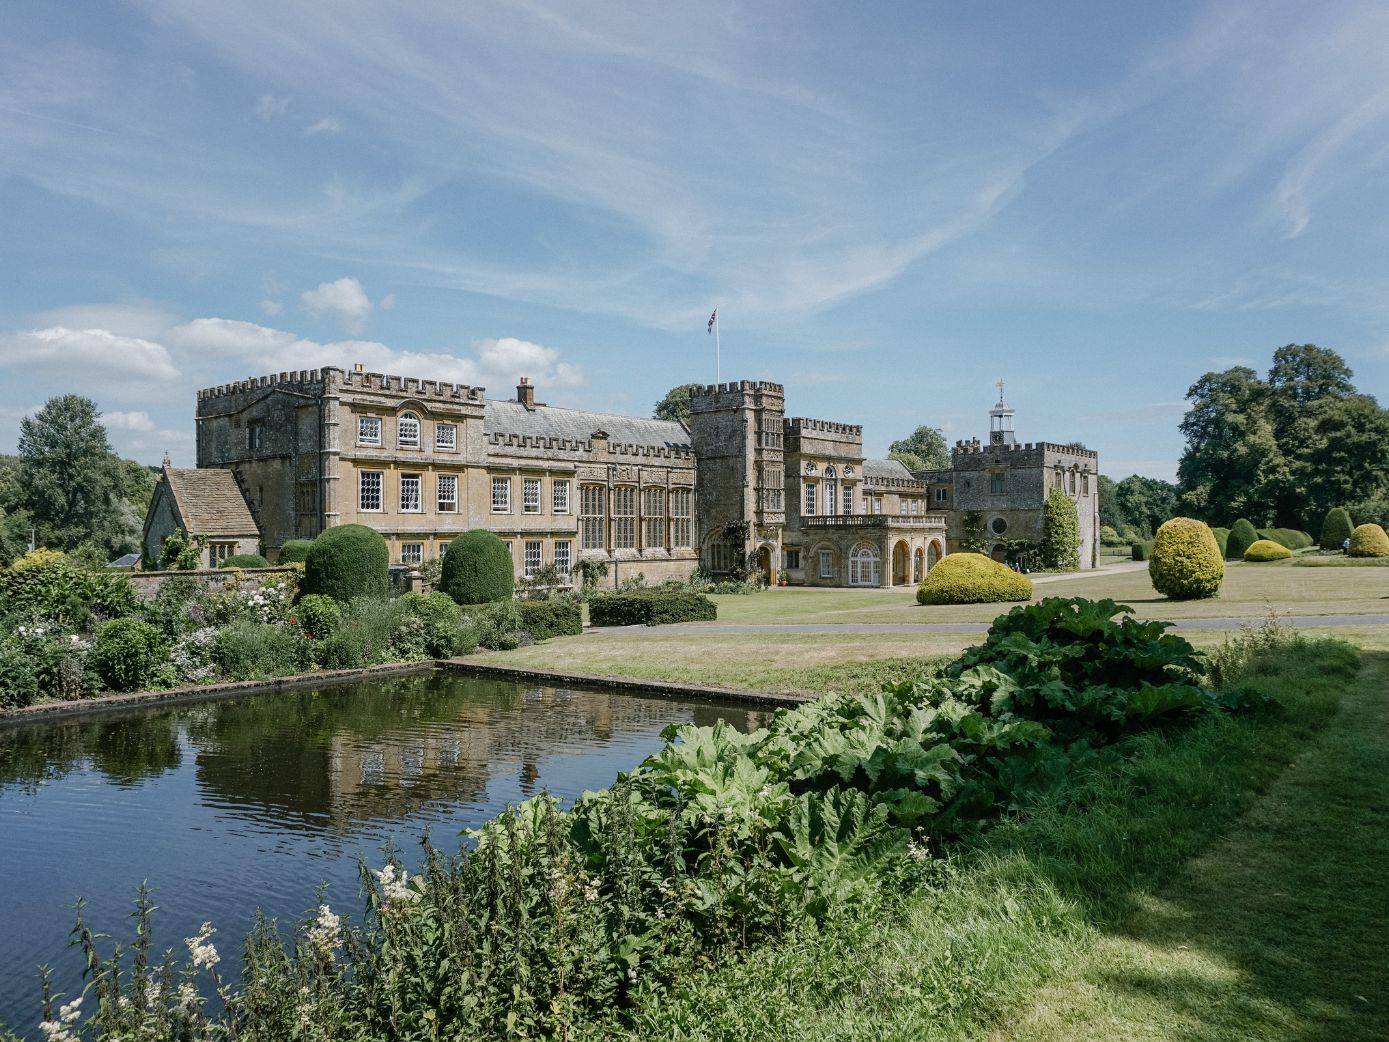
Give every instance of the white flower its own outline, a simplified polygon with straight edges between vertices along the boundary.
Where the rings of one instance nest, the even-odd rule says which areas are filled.
[[[200,998],[196,989],[191,983],[185,982],[179,986],[177,994],[179,1006],[185,1011],[190,1013],[196,1010],[200,1002]]]
[[[191,955],[194,966],[213,970],[221,958],[214,947],[210,942],[211,935],[216,931],[209,922],[203,923],[197,936],[185,939]]]
[[[309,928],[307,936],[310,943],[322,953],[329,956],[341,943],[340,927],[341,919],[326,903],[319,905],[317,919]]]
[[[381,885],[383,894],[383,901],[386,907],[405,901],[411,900],[414,896],[408,887],[408,877],[404,871],[399,869],[393,864],[388,863],[381,870],[374,873]]]
[[[58,1020],[41,1022],[39,1026],[47,1042],[78,1042],[78,1036],[71,1030],[71,1026],[79,1020],[82,997],[78,996],[73,1002],[60,1006]]]

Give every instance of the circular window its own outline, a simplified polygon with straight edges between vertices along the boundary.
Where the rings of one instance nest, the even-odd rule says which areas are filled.
[[[1002,535],[1007,531],[1008,525],[1007,521],[1001,517],[995,517],[990,521],[989,526],[991,532],[996,535]]]
[[[852,465],[847,465],[844,469],[845,476],[850,476],[854,473]]]
[[[816,469],[815,463],[811,462],[807,462],[805,465],[805,469],[807,473],[814,473]]]

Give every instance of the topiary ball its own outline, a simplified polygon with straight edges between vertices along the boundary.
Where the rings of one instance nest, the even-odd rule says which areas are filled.
[[[1320,548],[1328,550],[1341,550],[1354,529],[1352,517],[1345,507],[1337,507],[1329,510],[1324,520],[1319,541]]]
[[[510,549],[498,536],[485,530],[477,529],[463,533],[452,541],[443,559],[439,588],[459,604],[470,605],[509,600],[514,593],[515,571]]]
[[[387,594],[389,578],[389,555],[385,540],[378,532],[366,526],[351,524],[328,528],[314,540],[305,561],[305,573],[301,588],[303,594],[321,594],[342,602],[361,596],[384,598]]]
[[[916,598],[919,604],[963,604],[1008,601],[1025,601],[1031,599],[1033,591],[1031,580],[983,554],[962,552],[947,555],[929,571],[917,591]]]
[[[1259,539],[1244,552],[1244,560],[1248,562],[1267,562],[1287,559],[1292,556],[1292,551],[1286,547],[1272,540]]]
[[[258,554],[237,554],[226,558],[217,565],[221,568],[265,568],[270,567],[269,561],[264,557]]]
[[[1178,517],[1167,521],[1158,529],[1149,558],[1149,575],[1156,591],[1171,599],[1178,600],[1209,598],[1216,595],[1223,579],[1224,563],[1214,536],[1204,523],[1195,519]],[[1230,541],[1232,546],[1238,524],[1231,531]]]
[[[1351,534],[1348,555],[1354,557],[1389,557],[1389,536],[1378,524],[1364,524],[1355,528]]]
[[[313,544],[312,540],[302,539],[293,539],[285,542],[280,548],[277,560],[278,564],[299,563],[305,562],[309,551]]]
[[[1241,518],[1231,527],[1227,539],[1225,552],[1222,556],[1227,559],[1242,559],[1246,550],[1260,539],[1259,533],[1247,519]]]

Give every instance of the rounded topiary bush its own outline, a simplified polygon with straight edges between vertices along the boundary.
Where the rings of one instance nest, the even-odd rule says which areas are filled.
[[[1252,523],[1241,517],[1230,529],[1223,558],[1235,560],[1242,559],[1246,550],[1259,540],[1259,535]]]
[[[463,533],[452,541],[443,560],[439,588],[459,604],[471,605],[510,600],[514,591],[515,576],[511,553],[506,544],[493,533],[479,529]]]
[[[1250,562],[1268,562],[1286,559],[1292,557],[1292,551],[1279,543],[1265,539],[1259,539],[1244,552],[1244,560]]]
[[[362,596],[382,598],[387,595],[389,576],[389,555],[385,539],[373,529],[360,525],[344,525],[327,529],[314,540],[306,558],[302,591],[306,594],[322,594],[343,602]]]
[[[341,607],[333,598],[318,594],[310,594],[302,597],[293,608],[290,621],[298,625],[305,634],[315,640],[325,640],[332,636],[341,624],[343,616]]]
[[[1158,529],[1148,562],[1150,578],[1155,590],[1167,597],[1175,600],[1198,599],[1216,596],[1223,579],[1224,563],[1214,536],[1204,523],[1195,519],[1178,517],[1167,521]],[[1231,531],[1232,549],[1236,531],[1241,521]]]
[[[1337,507],[1328,511],[1322,527],[1319,543],[1320,548],[1328,550],[1341,550],[1351,535],[1354,527],[1350,512],[1345,507]]]
[[[278,564],[301,563],[306,561],[309,551],[313,544],[312,540],[302,539],[293,539],[285,542],[280,548],[277,560]]]
[[[1223,559],[1228,559],[1228,542],[1230,530],[1222,527],[1212,527],[1211,530]]]
[[[1378,524],[1364,524],[1355,528],[1350,535],[1349,556],[1358,557],[1389,557],[1389,536]]]
[[[218,568],[265,568],[270,567],[269,561],[260,554],[239,554],[227,557],[219,563]]]
[[[917,591],[916,597],[919,604],[961,604],[1008,601],[1026,601],[1032,597],[1032,582],[1024,576],[982,554],[963,552],[947,555],[929,571]]]

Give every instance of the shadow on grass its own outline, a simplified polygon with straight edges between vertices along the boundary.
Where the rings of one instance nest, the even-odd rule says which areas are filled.
[[[1287,768],[1231,830],[1182,869],[1152,898],[1134,896],[1132,909],[1101,943],[1082,978],[1112,997],[1105,1007],[1126,1009],[1149,1030],[1158,1017],[1162,1029],[1132,1036],[1202,1041],[1250,1038],[1312,1042],[1372,1042],[1389,1036],[1389,844],[1389,654],[1364,653],[1361,675],[1349,684],[1333,723],[1319,737],[1291,750]]]

